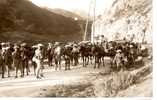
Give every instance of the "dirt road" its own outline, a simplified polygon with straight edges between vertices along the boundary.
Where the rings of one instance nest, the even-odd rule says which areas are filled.
[[[52,68],[49,67],[44,70],[44,76],[46,76],[42,79],[36,79],[32,72],[31,75],[27,76],[23,78],[19,78],[21,77],[15,79],[14,77],[14,72],[12,72],[12,74],[13,76],[10,78],[1,79],[0,82],[0,96],[34,96],[39,94],[41,90],[39,90],[43,87],[47,86],[51,86],[61,84],[71,84],[73,82],[79,82],[79,81],[84,79],[85,77],[91,75],[89,74],[94,74],[98,73],[103,70],[104,70],[104,68],[98,69],[94,69],[89,66],[86,68],[81,67],[83,66],[75,66],[70,70],[65,72],[63,68],[61,71],[55,71],[54,68],[50,67]]]
[[[50,67],[46,66],[44,72],[44,76],[46,76],[42,79],[36,79],[36,78],[33,73],[33,69],[30,70],[32,71],[29,76],[25,76],[24,78],[20,78],[20,77],[15,79],[15,72],[12,72],[12,77],[3,79],[0,79],[0,96],[2,97],[6,96],[16,97],[20,96],[25,97],[32,97],[55,96],[59,96],[56,93],[62,94],[64,94],[64,96],[75,96],[73,97],[83,96],[87,97],[95,96],[95,94],[92,94],[93,90],[92,91],[93,86],[93,82],[96,81],[99,83],[99,81],[105,81],[104,76],[106,79],[109,74],[101,75],[98,75],[98,73],[100,74],[100,72],[104,74],[104,73],[109,72],[110,68],[109,64],[106,63],[105,67],[101,67],[100,69],[94,69],[92,64],[91,64],[87,67],[82,67],[82,65],[77,66],[73,66],[70,71],[65,71],[63,67],[63,69],[59,71],[55,71],[53,67]],[[121,92],[117,95],[121,97],[134,96],[151,96],[152,90],[153,89],[149,87],[152,86],[151,81],[151,75],[150,78],[142,83],[140,83],[129,88],[125,90],[118,92]],[[147,92],[147,93],[143,91],[147,89],[149,88],[149,90]],[[129,94],[128,93],[127,91],[134,91]],[[95,88],[100,88],[99,86]],[[67,90],[69,93],[69,94],[66,92]],[[98,78],[97,75],[100,76]],[[64,93],[59,93],[62,92]],[[88,83],[89,81],[89,85]],[[86,96],[85,94],[86,92]]]

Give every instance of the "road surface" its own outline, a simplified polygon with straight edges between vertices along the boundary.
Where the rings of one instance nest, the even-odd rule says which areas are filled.
[[[82,65],[78,65],[80,66],[74,66],[70,69],[72,70],[65,71],[63,67],[63,69],[59,71],[55,71],[53,67],[46,67],[44,71],[44,78],[40,79],[36,79],[36,78],[33,73],[33,69],[31,69],[31,72],[29,76],[25,76],[24,78],[18,77],[20,78],[14,78],[15,74],[14,70],[11,74],[12,76],[10,78],[0,79],[0,96],[35,96],[40,95],[40,92],[42,88],[46,86],[50,86],[62,84],[71,84],[73,82],[79,82],[80,80],[84,80],[84,78],[92,74],[96,74],[105,69],[104,67],[103,67],[99,69],[94,69],[92,64],[87,67],[82,67]],[[20,76],[20,73],[19,74]]]

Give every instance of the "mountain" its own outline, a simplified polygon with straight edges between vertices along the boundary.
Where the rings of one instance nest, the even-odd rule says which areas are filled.
[[[52,12],[66,17],[73,18],[74,20],[75,17],[79,19],[77,20],[87,20],[85,18],[73,12],[62,9],[58,8],[50,9],[52,8],[44,8]]]
[[[121,39],[125,38],[136,42],[147,42],[152,43],[152,0],[113,0],[113,2],[109,10],[104,12],[104,14],[100,16],[96,19],[95,26],[95,34],[98,35],[102,35],[102,34],[110,40]]]
[[[88,17],[86,13],[80,10],[74,9],[76,10],[72,9],[75,11],[68,11],[63,9],[57,8],[53,9],[49,8],[44,8],[52,12],[63,16],[66,17],[73,19],[77,18],[77,22],[80,26],[83,33],[84,33],[85,28],[86,26],[86,22]],[[89,16],[89,20],[87,30],[86,40],[90,40],[89,36],[90,38],[90,36],[92,24],[92,21],[90,17]]]
[[[54,13],[48,10],[41,8],[37,6],[31,2],[27,0],[1,0],[0,3],[0,40],[8,40],[12,41],[21,40],[31,40],[56,41],[78,41],[82,39],[83,30],[81,29],[81,25],[76,21],[75,20],[68,17],[63,16],[59,14]]]
[[[71,12],[73,12],[78,15],[86,19],[88,18],[88,12],[86,12],[80,9],[71,9]],[[90,14],[89,19],[92,20],[92,16]]]

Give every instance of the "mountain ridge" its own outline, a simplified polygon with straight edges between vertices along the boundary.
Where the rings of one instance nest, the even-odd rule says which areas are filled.
[[[47,37],[47,40],[66,41],[72,41],[76,40],[78,41],[82,40],[82,37],[83,31],[78,23],[73,19],[65,17],[55,13],[49,11],[45,9],[41,8],[37,6],[31,2],[27,0],[3,0],[3,3],[1,0],[0,5],[0,15],[1,13],[0,19],[1,23],[0,24],[0,35],[1,35],[5,36],[6,39],[16,40],[16,38],[17,37],[11,36],[15,38],[7,38],[7,36],[3,34],[7,33],[11,33],[9,34],[12,35],[11,32],[17,33],[17,36],[21,37],[20,36],[22,32],[26,34],[29,33],[36,35],[41,35],[41,40],[44,34],[44,37]],[[0,38],[2,41],[3,39],[4,38]],[[23,38],[21,39],[27,39],[25,38],[27,37]],[[70,39],[69,37],[74,37]]]

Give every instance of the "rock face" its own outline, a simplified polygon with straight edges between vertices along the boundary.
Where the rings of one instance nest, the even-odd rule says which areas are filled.
[[[101,36],[99,35],[103,35],[109,40],[114,40],[126,38],[126,39],[131,40],[137,42],[143,42],[152,43],[152,0],[113,0],[113,2],[111,6],[108,11],[105,11],[105,13],[97,18],[95,22],[96,23],[92,25],[95,26],[95,30],[93,26],[92,30],[92,33],[94,37]]]

